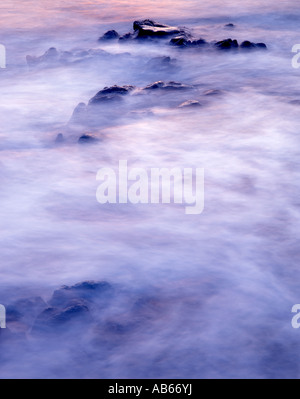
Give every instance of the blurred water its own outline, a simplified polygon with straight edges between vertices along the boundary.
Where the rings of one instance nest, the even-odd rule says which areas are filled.
[[[106,280],[127,290],[121,298],[155,297],[164,311],[153,310],[149,330],[139,328],[130,339],[108,349],[85,337],[80,343],[80,350],[74,354],[79,338],[73,336],[69,345],[58,347],[34,340],[27,330],[31,345],[20,348],[16,343],[6,346],[7,353],[0,369],[0,377],[191,377],[196,378],[231,377],[299,377],[299,335],[291,327],[291,308],[299,299],[299,161],[298,106],[289,102],[300,99],[299,72],[291,67],[292,46],[299,42],[299,5],[290,0],[275,5],[270,1],[187,1],[148,1],[138,4],[127,2],[77,1],[26,2],[4,1],[0,7],[2,17],[0,42],[7,46],[8,68],[0,71],[2,100],[0,105],[1,257],[0,303],[6,305],[21,297],[40,295],[47,301],[55,288],[87,280]],[[185,215],[182,207],[171,205],[134,205],[102,206],[96,202],[96,173],[102,166],[117,167],[120,159],[126,159],[131,166],[154,167],[198,167],[206,170],[206,207],[203,215],[191,217]],[[78,103],[86,102],[102,88],[115,84],[129,84],[143,87],[157,80],[171,80],[198,86],[197,98],[185,93],[172,100],[178,103],[198,98],[203,108],[186,112],[168,108],[168,101],[148,105],[141,116],[124,118],[120,122],[100,126],[93,132],[104,140],[95,146],[79,146],[66,125]],[[101,44],[96,41],[108,28],[127,33],[135,19],[149,17],[167,23],[189,27],[195,36],[211,41],[229,37],[266,43],[270,51],[249,53],[220,53],[213,51],[182,51],[163,44]],[[103,49],[111,54],[130,53],[122,58],[95,58],[75,64],[32,69],[26,66],[25,55],[41,56],[52,45],[63,51],[75,49]],[[174,61],[174,68],[164,70],[149,67],[148,61],[157,56],[170,56]],[[119,297],[111,314],[131,320],[132,316]],[[65,146],[56,147],[53,140],[60,131],[70,139]],[[203,93],[209,89],[223,90],[222,96],[205,97]],[[233,32],[223,28],[229,21],[238,25]],[[112,120],[119,109],[112,109]],[[36,354],[42,351],[43,360]]]

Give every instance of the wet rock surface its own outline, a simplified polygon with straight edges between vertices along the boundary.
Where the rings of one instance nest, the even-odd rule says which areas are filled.
[[[223,95],[223,91],[216,89],[203,90],[201,86],[172,81],[156,81],[144,87],[138,87],[131,85],[105,87],[89,100],[88,105],[81,103],[76,107],[70,120],[67,129],[75,134],[79,133],[77,139],[80,144],[94,143],[104,140],[106,136],[101,136],[101,129],[108,127],[114,126],[127,120],[129,116],[135,120],[143,118],[149,118],[153,117],[153,112],[155,108],[159,106],[174,111],[179,108],[188,108],[192,109],[209,104],[209,97],[213,98]],[[151,60],[152,63],[168,63],[172,62],[171,57],[159,57]],[[90,133],[82,134],[82,130],[90,129]]]
[[[120,86],[116,85],[111,87],[107,87],[100,91],[89,101],[89,105],[93,105],[105,102],[119,100],[124,96],[128,94],[133,91],[135,87],[133,86]]]
[[[227,39],[225,40],[220,41],[216,43],[215,44],[216,48],[220,49],[221,50],[226,50],[237,49],[239,46],[237,40]]]
[[[156,22],[147,18],[146,20],[136,21],[133,24],[133,31],[120,36],[117,32],[113,30],[106,33],[100,38],[100,41],[105,41],[113,39],[118,39],[123,42],[129,41],[144,40],[165,39],[169,40],[169,45],[180,48],[195,48],[212,47],[220,50],[243,49],[267,49],[267,46],[263,43],[253,43],[249,41],[244,41],[240,46],[236,39],[225,39],[220,41],[209,43],[204,38],[194,38],[189,29],[185,27],[175,27]],[[237,26],[232,23],[228,23],[223,27],[228,30],[234,30]]]
[[[154,38],[166,37],[167,36],[179,34],[179,33],[184,32],[183,30],[177,27],[172,27],[167,25],[161,24],[151,20],[147,19],[148,20],[139,21],[135,21],[133,24],[133,28],[137,39]]]

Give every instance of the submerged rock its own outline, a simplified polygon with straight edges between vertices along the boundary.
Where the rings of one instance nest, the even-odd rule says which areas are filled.
[[[243,49],[267,49],[267,47],[265,43],[253,43],[249,41],[245,41],[239,46]]]
[[[119,100],[124,96],[128,94],[133,91],[136,87],[127,85],[125,86],[120,86],[116,85],[111,87],[107,87],[100,91],[89,101],[89,105],[93,105],[105,102]]]
[[[35,297],[29,298],[19,300],[15,302],[7,307],[7,322],[18,321],[22,320],[26,323],[32,322],[35,318],[41,311],[47,307],[47,305],[41,297]]]
[[[86,324],[90,321],[90,315],[88,306],[82,301],[74,301],[62,309],[52,307],[48,308],[41,313],[37,318],[34,324],[32,331],[33,334],[43,334],[59,332],[63,329],[68,333],[76,333],[73,331],[74,327],[78,328],[80,327],[83,329]]]
[[[59,133],[56,138],[55,141],[56,144],[62,144],[64,141],[64,137],[62,133]]]
[[[26,58],[27,62],[27,63],[29,66],[36,65],[40,63],[45,63],[43,62],[50,63],[56,62],[59,60],[60,56],[60,55],[56,48],[53,47],[46,51],[42,56],[38,57],[28,55]]]
[[[211,89],[204,92],[205,97],[206,96],[211,96],[220,95],[224,93],[220,90],[215,89]]]
[[[119,39],[120,35],[115,30],[111,30],[107,32],[103,35],[103,36],[99,38],[99,41],[104,41],[115,40]]]
[[[147,65],[154,68],[161,67],[165,67],[167,68],[174,65],[175,60],[168,56],[159,56],[151,59],[147,62]]]
[[[29,55],[26,58],[28,66],[32,67],[41,66],[48,66],[53,67],[61,65],[66,65],[78,63],[88,60],[102,60],[109,59],[113,56],[105,51],[101,49],[80,50],[66,51],[59,51],[55,48],[50,48],[50,49],[43,54],[43,55],[38,57]]]
[[[105,282],[100,282],[88,281],[77,284],[73,286],[64,286],[58,290],[55,291],[50,301],[50,305],[54,307],[61,307],[65,308],[69,305],[71,301],[81,299],[85,300],[89,302],[93,302],[111,295],[113,291],[113,287],[109,283]]]

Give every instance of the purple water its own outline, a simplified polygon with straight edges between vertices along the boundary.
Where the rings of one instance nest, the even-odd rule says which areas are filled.
[[[93,302],[90,311],[92,318],[47,334],[34,332],[36,307],[26,304],[24,318],[11,314],[6,331],[0,329],[0,378],[236,378],[299,378],[299,333],[291,328],[291,308],[299,299],[299,209],[299,105],[290,102],[300,100],[299,71],[292,68],[292,47],[299,42],[300,6],[291,0],[276,4],[270,1],[239,2],[235,1],[146,1],[137,6],[131,1],[57,1],[41,2],[2,1],[0,8],[1,22],[0,41],[7,48],[7,69],[0,70],[1,92],[0,160],[1,258],[0,303],[8,307],[23,298],[42,297],[47,308],[54,290],[89,280],[110,282],[113,292],[104,303]],[[103,167],[117,168],[119,160],[127,160],[132,167],[205,168],[205,210],[200,216],[187,216],[180,205],[99,205],[96,200],[96,172]],[[80,128],[72,132],[67,125],[77,104],[88,101],[105,86],[130,84],[141,88],[159,80],[174,81],[197,86],[197,94],[181,94],[172,99],[160,99],[141,108],[131,103],[131,114],[118,120],[118,108],[113,108],[98,129]],[[151,17],[163,23],[188,27],[194,35],[209,41],[231,38],[267,43],[268,52],[181,51],[165,44],[98,43],[97,39],[110,28],[124,34],[132,29],[132,21]],[[63,51],[95,50],[89,58],[78,56],[80,62],[28,68],[25,56],[42,56],[51,46]],[[183,112],[169,104],[193,99],[204,103],[200,109]],[[174,62],[172,69],[151,67],[151,58],[168,55]],[[77,144],[78,135],[92,133],[103,141],[86,147]],[[66,145],[56,146],[54,141],[59,132],[67,138]],[[220,96],[204,96],[205,90],[221,90]],[[100,48],[111,54],[105,58],[94,55]],[[228,22],[237,25],[233,31],[223,28]]]

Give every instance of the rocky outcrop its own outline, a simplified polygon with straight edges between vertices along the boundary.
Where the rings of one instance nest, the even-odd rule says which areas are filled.
[[[237,40],[233,40],[231,38],[218,42],[214,44],[219,50],[232,50],[232,49],[236,50],[240,48],[241,49],[251,50],[256,49],[262,49],[266,50],[267,48],[266,44],[262,43],[253,43],[249,41],[245,41],[241,43],[241,45],[240,46]]]
[[[105,41],[116,40],[120,38],[120,35],[115,30],[111,30],[107,32],[103,35],[103,36],[99,38],[99,41]]]
[[[89,102],[89,105],[92,105],[114,101],[122,99],[122,97],[128,94],[134,90],[136,88],[133,86],[120,86],[116,85],[111,87],[106,87],[102,90],[97,93]]]
[[[167,26],[169,25],[160,24],[148,19],[145,20],[141,21],[135,21],[133,25],[134,31],[137,39],[154,38],[158,38],[170,36],[178,34],[185,31],[177,27]]]
[[[245,41],[239,46],[243,49],[251,50],[256,49],[261,49],[266,50],[267,48],[266,44],[264,43],[253,43],[249,41]]]
[[[149,19],[138,21],[133,22],[133,32],[127,33],[119,38],[120,41],[137,40],[145,40],[169,38],[170,36],[181,35],[188,35],[187,29],[183,28],[175,27],[159,23]]]
[[[237,40],[227,39],[225,40],[220,41],[216,43],[215,42],[215,47],[219,49],[220,50],[226,50],[237,49],[239,46]]]

